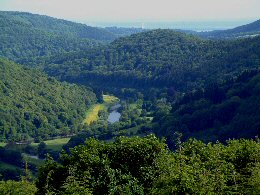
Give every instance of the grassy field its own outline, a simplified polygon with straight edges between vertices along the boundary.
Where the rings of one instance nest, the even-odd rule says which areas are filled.
[[[5,147],[6,145],[6,143],[2,142],[0,142],[0,147]]]
[[[105,108],[106,107],[102,104],[96,104],[94,105],[87,111],[85,121],[84,119],[84,123],[89,125],[93,122],[98,120],[98,114],[100,110],[104,110]]]
[[[111,95],[103,95],[104,104],[105,103],[109,104],[113,103],[117,103],[119,100],[120,99],[116,97]]]
[[[54,151],[59,151],[61,150],[63,145],[67,144],[70,139],[71,138],[57,138],[59,139],[48,140],[43,142],[46,144],[47,149],[50,149]],[[39,143],[32,143],[31,146],[33,146],[37,147]]]
[[[111,106],[119,101],[120,100],[116,97],[111,95],[103,95],[103,97],[104,103],[100,104],[96,104],[94,105],[89,109],[88,110],[86,114],[86,117],[83,123],[89,125],[93,122],[97,121],[98,119],[98,114],[100,110],[104,110],[109,108]]]
[[[60,138],[58,139],[57,139],[45,141],[47,148],[48,149],[54,150],[55,151],[59,151],[61,150],[63,145],[67,144],[70,139],[71,138]]]

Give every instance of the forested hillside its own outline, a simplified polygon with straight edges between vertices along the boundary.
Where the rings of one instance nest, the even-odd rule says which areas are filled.
[[[228,31],[205,33],[204,39],[197,36],[171,30],[157,30],[147,31],[142,29],[112,28],[101,29],[40,15],[16,12],[0,12],[0,161],[1,171],[0,178],[17,180],[17,175],[21,176],[21,181],[0,181],[0,194],[173,194],[259,194],[260,188],[260,121],[260,36],[255,36],[260,21]],[[43,163],[42,158],[46,158],[46,162],[40,168],[36,179],[37,166]],[[112,113],[117,116],[113,123],[108,120]],[[54,139],[47,143],[42,140]],[[66,135],[66,140],[59,139]]]
[[[209,32],[205,32],[195,33],[197,34],[204,38],[215,39],[228,39],[233,38],[231,39],[237,38],[248,37],[253,36],[260,35],[260,20],[258,20],[251,23],[240,26],[232,29],[224,30],[218,30]]]
[[[206,88],[198,89],[191,92],[187,93],[174,104],[173,103],[171,113],[164,115],[157,114],[154,119],[155,124],[154,130],[158,135],[167,137],[169,142],[173,141],[174,133],[178,132],[182,133],[185,139],[193,137],[203,140],[206,142],[213,141],[223,141],[234,138],[253,138],[260,135],[260,74],[258,69],[253,71],[245,71],[235,79],[228,80],[221,84],[213,83],[209,83]]]
[[[114,40],[110,37],[110,33],[100,29],[89,27],[85,25],[56,19],[50,17],[17,12],[0,12],[0,43],[1,41],[0,50],[0,56],[24,64],[34,61],[38,57],[42,56],[59,55],[63,53],[87,50],[101,44],[100,41]]]
[[[1,11],[0,14],[2,18],[2,19],[6,19],[13,22],[17,22],[22,24],[27,25],[27,27],[35,28],[41,30],[51,33],[52,33],[69,36],[77,38],[83,38],[102,41],[109,41],[113,40],[117,37],[112,33],[104,29],[95,27],[88,26],[84,24],[76,23],[61,19],[57,19],[52,17],[42,15],[34,14],[23,12],[7,12]]]
[[[72,82],[81,83],[96,86],[124,87],[128,88],[173,87],[178,90],[184,91],[190,89],[201,86],[210,81],[220,81],[232,76],[245,69],[258,67],[260,64],[260,37],[228,41],[213,41],[205,40],[183,33],[170,30],[156,30],[147,32],[135,34],[129,37],[121,38],[117,39],[108,46],[88,51],[70,55],[54,56],[48,59],[44,58],[39,62],[42,66],[43,70],[49,74],[58,78]]]
[[[106,27],[105,29],[110,32],[114,34],[118,37],[130,36],[130,35],[142,32],[149,31],[146,29],[141,28],[137,28],[131,27],[133,28],[118,27],[114,26],[116,27]]]
[[[253,107],[257,107],[256,94],[250,94],[255,98],[249,98],[247,101],[244,96],[239,96],[239,100],[235,97],[227,95],[229,88],[225,87],[224,91],[214,91],[218,83],[222,83],[235,78],[245,70],[258,69],[260,64],[260,37],[220,41],[204,40],[197,37],[180,32],[176,32],[171,30],[156,30],[152,31],[135,34],[128,37],[120,38],[106,46],[102,46],[85,51],[65,53],[62,55],[54,55],[45,57],[37,58],[36,63],[31,61],[31,65],[37,65],[47,73],[59,79],[96,88],[98,88],[100,92],[104,90],[111,91],[118,93],[124,93],[123,98],[131,98],[135,100],[143,96],[152,102],[143,102],[143,111],[149,110],[149,117],[155,117],[153,121],[161,126],[155,126],[156,133],[161,136],[171,136],[172,131],[176,130],[182,132],[186,138],[192,136],[209,141],[218,139],[224,141],[232,136],[237,137],[253,137],[259,133],[259,126],[257,122],[258,111],[255,112],[256,116],[255,120],[248,116],[237,118],[237,109],[227,112],[233,116],[224,119],[218,118],[225,109],[230,109],[234,107],[246,105],[252,103]],[[160,103],[165,104],[168,111],[171,104],[178,100],[182,93],[194,90],[198,91],[202,89],[203,93],[199,95],[201,99],[206,99],[199,103],[198,112],[193,111],[188,113],[184,113],[177,115],[174,113],[168,116],[168,112],[156,113]],[[208,90],[212,90],[216,97],[224,95],[223,99],[212,103],[210,99],[205,94]],[[149,109],[144,106],[149,104],[152,104]],[[234,130],[238,134],[231,134]],[[208,83],[214,83],[210,87]],[[176,112],[179,109],[174,107]],[[197,123],[198,119],[202,122]],[[167,99],[161,101],[161,98]],[[249,119],[246,123],[246,117]],[[211,132],[206,135],[205,132]]]
[[[14,140],[18,141],[23,140],[27,140],[31,138],[40,138],[47,139],[47,138],[59,135],[67,135],[77,132],[85,116],[85,112],[90,105],[96,101],[96,98],[94,93],[82,87],[65,83],[61,83],[54,79],[47,76],[39,71],[21,67],[21,66],[9,61],[0,58],[0,140]]]

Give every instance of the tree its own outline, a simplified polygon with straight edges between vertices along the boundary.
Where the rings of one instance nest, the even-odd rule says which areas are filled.
[[[157,176],[155,172],[158,167],[155,163],[155,160],[168,151],[166,145],[153,135],[142,138],[136,137],[132,138],[122,137],[117,138],[115,142],[107,143],[93,139],[87,140],[85,145],[78,146],[71,150],[71,155],[63,154],[61,165],[49,160],[46,163],[40,170],[38,181],[36,184],[39,189],[39,193],[43,195],[46,191],[64,193],[71,187],[76,190],[78,189],[85,190],[94,194],[143,194],[148,192]]]
[[[33,183],[30,183],[24,180],[20,181],[15,181],[9,180],[7,181],[0,181],[0,194],[8,194],[12,195],[13,194],[30,195],[34,195],[36,193],[37,189]]]

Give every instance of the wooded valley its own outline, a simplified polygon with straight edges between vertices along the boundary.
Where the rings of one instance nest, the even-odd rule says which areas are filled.
[[[121,28],[114,27],[100,28],[30,13],[0,11],[0,180],[0,194],[100,194],[258,194],[260,190],[260,148],[259,144],[260,122],[260,38],[260,20],[229,30],[206,32],[186,32],[181,30],[163,29]],[[117,113],[120,118],[114,122],[107,120],[112,112]]]

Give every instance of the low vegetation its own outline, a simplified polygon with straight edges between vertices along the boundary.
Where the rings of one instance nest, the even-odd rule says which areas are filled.
[[[59,157],[59,154],[64,146],[69,142],[70,138],[56,138],[58,139],[48,140],[40,143],[20,144],[8,143],[4,148],[0,148],[0,179],[9,180],[7,179],[19,180],[25,169],[28,168],[32,174],[31,176],[34,178],[36,177],[39,166],[43,165],[47,154],[51,155],[57,161]]]

